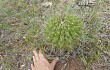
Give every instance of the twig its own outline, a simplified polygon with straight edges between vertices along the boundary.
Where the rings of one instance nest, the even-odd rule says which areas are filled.
[[[63,68],[61,70],[65,69],[67,65],[67,64],[68,63],[64,64]]]

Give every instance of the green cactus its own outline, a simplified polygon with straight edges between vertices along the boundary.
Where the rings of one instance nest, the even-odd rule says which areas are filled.
[[[56,18],[55,16],[50,19],[46,25],[45,30],[46,38],[46,42],[50,43],[56,48],[72,48],[73,47],[75,42],[79,40],[78,39],[82,34],[82,30],[81,32],[82,27],[82,23],[83,24],[81,20],[77,17],[75,16],[68,15],[58,16],[58,14]]]

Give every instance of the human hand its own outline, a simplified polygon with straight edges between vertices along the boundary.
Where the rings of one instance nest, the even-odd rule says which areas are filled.
[[[36,51],[33,51],[34,55],[33,58],[33,62],[35,63],[31,64],[31,69],[34,70],[53,70],[55,65],[59,59],[60,58],[56,58],[50,63],[48,62],[46,58],[45,58],[41,52],[40,50],[38,54]]]

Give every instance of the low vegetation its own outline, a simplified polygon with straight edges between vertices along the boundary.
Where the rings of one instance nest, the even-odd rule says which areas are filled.
[[[47,58],[51,61],[52,57],[56,56],[60,58],[60,60],[63,60],[69,57],[74,57],[78,55],[84,63],[86,65],[86,69],[90,69],[90,66],[96,61],[101,60],[101,57],[105,54],[110,57],[110,41],[109,37],[110,29],[110,20],[106,17],[110,16],[109,4],[107,4],[106,0],[97,0],[95,4],[90,6],[86,5],[82,5],[78,6],[74,1],[70,1],[60,2],[54,1],[47,3],[36,0],[1,0],[0,3],[0,57],[1,63],[0,61],[0,66],[6,70],[13,69],[11,70],[18,69],[23,69],[24,66],[24,70],[29,69],[29,64],[28,63],[31,63],[32,51],[34,49],[38,50],[41,49]],[[26,63],[25,59],[26,60],[28,61]]]

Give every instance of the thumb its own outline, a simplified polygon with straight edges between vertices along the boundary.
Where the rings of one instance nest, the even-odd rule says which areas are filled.
[[[53,70],[56,63],[58,62],[59,58],[57,56],[51,63],[50,65],[52,70]]]

